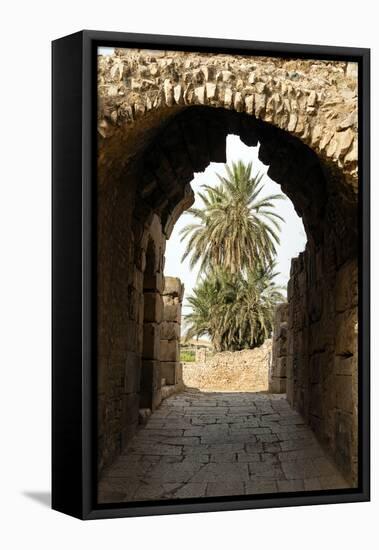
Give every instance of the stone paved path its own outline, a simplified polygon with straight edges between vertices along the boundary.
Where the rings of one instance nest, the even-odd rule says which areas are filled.
[[[98,502],[142,501],[146,500],[284,492],[341,488],[349,487],[321,448],[311,430],[304,423],[300,415],[291,409],[284,395],[260,393],[205,393],[194,390],[184,392],[166,399],[134,438],[125,452],[106,472],[99,484]]]

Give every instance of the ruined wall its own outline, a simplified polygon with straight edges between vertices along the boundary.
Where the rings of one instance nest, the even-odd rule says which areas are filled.
[[[243,112],[270,123],[297,136],[314,149],[322,157],[342,166],[345,172],[352,175],[356,184],[358,150],[356,129],[357,119],[357,63],[335,62],[316,60],[286,59],[267,57],[151,50],[120,49],[111,56],[99,56],[98,66],[100,107],[98,129],[101,136],[108,138],[115,136],[121,137],[125,129],[155,112],[163,109],[178,110],[195,105],[203,105]]]
[[[98,467],[100,471],[114,460],[134,434],[138,426],[140,409],[155,409],[161,401],[161,379],[159,358],[160,348],[160,326],[163,308],[163,266],[165,242],[159,217],[155,215],[148,217],[135,206],[135,191],[138,180],[131,172],[128,177],[128,186],[116,182],[99,191],[98,204],[98,420]]]
[[[270,393],[286,393],[287,389],[287,340],[288,318],[288,303],[284,303],[277,306],[274,316],[272,343],[272,357],[269,375],[269,389]]]
[[[206,391],[267,391],[268,387],[268,382],[269,366],[271,359],[271,350],[272,344],[271,339],[267,340],[258,348],[233,352],[221,352],[214,355],[206,364],[198,363],[183,363],[183,382],[188,387],[194,387]]]
[[[137,341],[137,325],[141,318],[140,296],[142,292],[142,272],[140,277],[136,276],[134,258],[134,237],[130,230],[133,223],[133,213],[135,189],[131,177],[129,188],[121,187],[115,179],[105,187],[98,190],[98,214],[97,321],[98,325],[97,344],[98,357],[97,370],[98,394],[97,398],[98,412],[98,465],[100,470],[120,452],[126,441],[136,430],[138,423],[140,373],[140,347]]]
[[[178,278],[172,277],[165,277],[165,282],[163,294],[163,317],[161,325],[160,338],[160,351],[161,371],[162,385],[174,385],[181,384],[180,345],[181,314],[184,286]]]
[[[329,246],[325,246],[314,255],[308,249],[296,259],[292,260],[291,275],[288,287],[288,310],[287,359],[287,397],[292,406],[302,413],[320,439],[333,455],[342,472],[356,484],[357,480],[358,391],[357,320],[357,262],[352,260],[339,264],[337,254],[332,253],[330,241]]]
[[[148,52],[117,50],[114,56],[99,57],[98,240],[98,409],[99,469],[112,461],[135,432],[140,407],[156,407],[162,398],[161,365],[158,354],[163,306],[163,272],[165,243],[178,217],[194,201],[190,183],[195,172],[203,171],[209,162],[226,162],[225,140],[228,133],[239,135],[246,145],[259,147],[259,158],[269,167],[268,175],[281,186],[302,218],[308,239],[307,252],[294,263],[288,296],[289,302],[288,373],[288,393],[292,404],[302,412],[345,470],[353,470],[356,445],[357,376],[356,371],[356,304],[357,204],[358,175],[357,170],[357,66],[353,63],[171,52]]]

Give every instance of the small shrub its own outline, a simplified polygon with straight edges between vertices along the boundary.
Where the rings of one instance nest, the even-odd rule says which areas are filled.
[[[184,351],[184,350],[180,352],[180,361],[185,362],[194,362],[195,360],[195,352],[193,351]]]

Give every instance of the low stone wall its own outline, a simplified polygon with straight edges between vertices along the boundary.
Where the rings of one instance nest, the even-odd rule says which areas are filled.
[[[163,301],[163,316],[160,326],[160,369],[162,382],[162,386],[167,385],[175,385],[180,382],[179,378],[180,372],[180,365],[179,361],[180,355],[180,330],[182,302],[184,290],[184,286],[178,278],[165,276],[164,280]]]
[[[272,358],[269,376],[269,389],[270,393],[286,393],[287,389],[287,342],[288,320],[288,303],[286,302],[277,306],[274,316],[274,326],[272,340]]]
[[[271,349],[272,343],[270,339],[265,341],[261,347],[250,350],[245,350],[234,352],[222,352],[215,355],[206,364],[198,363],[183,363],[183,381],[186,387],[193,387],[203,390],[226,391],[268,391],[268,382],[269,366],[271,359]]]

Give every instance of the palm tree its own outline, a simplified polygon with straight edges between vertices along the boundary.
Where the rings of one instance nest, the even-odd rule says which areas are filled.
[[[253,271],[247,271],[246,275],[241,273],[231,281],[229,288],[229,294],[222,321],[225,330],[223,340],[226,349],[233,350],[260,346],[265,340],[271,336],[274,307],[285,300],[282,292],[282,288],[277,286],[273,279],[277,276],[272,267],[263,268],[259,268]]]
[[[181,261],[191,254],[190,265],[192,269],[200,260],[200,270],[205,271],[216,266],[222,266],[233,274],[242,269],[253,269],[259,264],[262,268],[271,264],[276,253],[276,246],[279,242],[278,234],[280,230],[279,220],[283,222],[283,218],[273,211],[275,200],[283,199],[283,195],[278,194],[260,197],[264,185],[260,183],[263,176],[259,174],[252,176],[252,163],[245,165],[241,160],[229,166],[225,164],[226,176],[217,175],[219,183],[216,187],[204,186],[205,193],[198,193],[203,203],[203,208],[192,208],[187,211],[196,218],[198,222],[189,224],[181,231],[182,241],[188,238],[187,246]]]
[[[217,268],[208,273],[201,279],[188,300],[193,311],[184,317],[188,329],[186,337],[190,338],[209,335],[216,351],[235,350],[260,346],[271,335],[273,314],[275,306],[284,300],[281,287],[277,286],[274,280],[276,274],[272,263],[270,266],[244,272],[232,273],[221,268]]]
[[[219,326],[220,295],[223,287],[223,278],[213,272],[203,279],[202,279],[194,289],[192,294],[186,299],[191,308],[191,312],[184,316],[185,322],[188,328],[186,335],[186,340],[196,337],[211,336],[212,342],[217,352],[221,350],[221,326]]]

